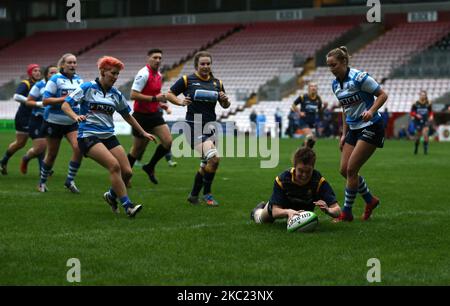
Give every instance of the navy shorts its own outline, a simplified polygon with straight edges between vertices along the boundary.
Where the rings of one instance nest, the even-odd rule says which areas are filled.
[[[71,132],[79,130],[78,129],[78,123],[74,123],[70,125],[63,125],[52,123],[45,121],[44,120],[43,129],[44,135],[51,138],[57,138],[61,139],[62,137]]]
[[[307,128],[315,130],[316,126],[315,122],[308,122],[301,120],[300,124],[300,128],[303,129]]]
[[[346,133],[345,142],[353,146],[355,146],[358,140],[362,140],[366,142],[374,145],[379,148],[383,148],[384,144],[385,129],[384,127],[383,120],[379,120],[371,125],[360,129],[350,130]]]
[[[89,136],[82,138],[78,138],[78,146],[80,150],[81,153],[87,158],[87,154],[92,147],[98,143],[103,143],[108,150],[110,150],[117,146],[121,145],[115,135],[105,139],[101,139],[96,136]]]
[[[147,133],[151,133],[152,129],[156,127],[161,125],[166,124],[166,123],[162,115],[162,112],[148,113],[144,113],[134,112],[132,115],[141,126]],[[144,138],[143,137],[137,130],[133,129],[132,132],[133,136],[140,138]]]
[[[208,131],[204,131],[204,126],[203,124],[200,132],[200,130],[198,131],[194,130],[194,123],[192,122],[186,122],[190,128],[190,131],[183,131],[188,142],[192,149],[193,149],[198,145],[207,141],[208,140],[212,141],[215,144],[216,137],[215,132],[214,126],[215,125],[211,124],[212,129],[208,129]]]
[[[17,112],[15,116],[15,129],[17,132],[28,133],[29,133],[29,124],[30,116],[32,115],[24,115],[19,112]]]
[[[33,115],[30,117],[29,124],[29,134],[30,138],[34,140],[34,139],[45,138],[45,136],[43,126],[44,121],[42,116],[37,116]]]
[[[422,132],[422,130],[426,127],[430,127],[430,123],[427,121],[414,121],[414,125],[416,130],[416,132]]]

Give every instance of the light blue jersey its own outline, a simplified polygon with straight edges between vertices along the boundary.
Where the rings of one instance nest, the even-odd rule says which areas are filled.
[[[59,98],[71,94],[78,87],[83,83],[83,80],[76,74],[70,79],[62,73],[57,73],[50,78],[46,84],[43,99],[50,98]],[[45,109],[44,119],[48,122],[56,124],[65,125],[69,125],[76,123],[61,110],[61,104],[58,105],[48,105]],[[72,108],[75,113],[79,114],[79,109],[78,105],[73,105]]]
[[[44,78],[34,85],[31,89],[29,93],[29,96],[35,101],[42,101],[42,98],[44,94],[46,82]],[[31,113],[35,116],[44,116],[44,107],[34,107]]]
[[[101,139],[105,139],[114,135],[114,129],[113,114],[116,110],[118,112],[123,116],[129,114],[131,110],[127,103],[126,99],[120,91],[113,87],[106,92],[104,92],[98,80],[84,83],[68,96],[65,101],[66,101],[72,106],[79,104],[80,106],[80,114],[86,116],[86,121],[79,123],[78,134],[78,138],[84,138],[90,136],[96,136]]]
[[[368,73],[353,68],[349,68],[345,80],[341,83],[336,78],[332,83],[332,89],[344,111],[346,117],[346,121],[350,129],[360,129],[370,125],[381,119],[381,116],[379,112],[375,113],[370,121],[366,122],[362,121],[362,116],[363,112],[371,108],[375,100],[374,95],[380,90],[380,86]]]

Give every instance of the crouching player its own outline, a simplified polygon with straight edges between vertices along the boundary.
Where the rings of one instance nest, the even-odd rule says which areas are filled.
[[[287,218],[288,221],[295,215],[302,211],[313,211],[317,207],[332,218],[338,217],[341,211],[332,188],[329,184],[314,167],[316,159],[314,151],[308,147],[302,147],[296,151],[293,160],[294,167],[285,171],[275,178],[272,196],[268,203],[262,202],[255,207],[251,213],[251,219],[257,223],[271,223],[280,218]]]
[[[62,110],[71,118],[79,123],[78,134],[78,144],[81,154],[91,158],[104,167],[109,170],[112,187],[104,194],[104,198],[115,213],[119,212],[117,200],[119,199],[127,215],[132,218],[141,210],[142,205],[133,204],[128,197],[127,193],[126,184],[132,176],[132,171],[124,149],[114,135],[113,113],[117,110],[122,117],[142,136],[151,141],[155,140],[154,136],[144,131],[134,118],[129,114],[131,110],[121,92],[113,86],[125,65],[116,58],[104,56],[98,60],[98,66],[100,77],[93,81],[84,83],[68,96],[62,106]],[[80,115],[76,114],[70,107],[75,104],[80,104]]]

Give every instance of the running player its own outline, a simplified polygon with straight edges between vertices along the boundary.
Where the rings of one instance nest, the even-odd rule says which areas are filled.
[[[83,155],[91,158],[104,167],[109,171],[112,188],[104,194],[104,198],[115,213],[119,213],[117,199],[119,199],[128,216],[133,217],[142,209],[142,205],[132,203],[128,197],[126,183],[132,177],[132,170],[127,158],[125,151],[114,134],[113,112],[117,111],[138,133],[150,141],[155,140],[154,136],[144,131],[134,118],[129,114],[131,110],[123,94],[113,86],[119,75],[120,71],[124,69],[124,64],[114,57],[104,56],[98,60],[99,77],[94,81],[84,83],[68,96],[62,106],[62,110],[74,121],[79,123],[78,134],[78,147]],[[80,105],[80,116],[73,109],[74,105]]]
[[[140,70],[135,78],[132,86],[130,98],[134,100],[134,111],[132,115],[144,129],[144,130],[157,136],[161,142],[157,147],[150,161],[141,168],[147,173],[151,183],[158,184],[155,174],[155,168],[158,161],[171,151],[172,137],[169,128],[164,119],[161,111],[160,102],[166,102],[165,94],[161,94],[162,80],[162,76],[159,70],[161,64],[163,51],[159,49],[151,49],[148,53],[148,64]],[[135,161],[141,159],[148,144],[148,139],[144,138],[138,131],[133,130],[133,144],[128,156],[130,164],[133,168]]]
[[[316,83],[310,82],[308,85],[308,93],[300,95],[293,103],[291,107],[291,110],[298,113],[300,117],[301,123],[300,129],[301,128],[305,136],[304,145],[313,148],[316,141],[315,132],[316,134],[316,122],[318,118],[318,113],[322,111],[322,99],[318,94],[317,85]],[[300,107],[297,106],[300,104]]]
[[[218,206],[219,204],[213,196],[211,192],[211,188],[215,174],[219,165],[219,159],[218,152],[215,146],[215,136],[214,131],[205,131],[204,129],[208,122],[216,122],[216,116],[215,109],[217,102],[224,108],[228,108],[230,104],[221,80],[214,77],[211,71],[212,57],[210,53],[205,51],[200,51],[195,55],[194,60],[195,73],[188,75],[184,75],[173,84],[167,95],[167,99],[171,102],[177,105],[187,106],[186,121],[191,129],[186,137],[191,147],[201,154],[202,158],[200,168],[195,176],[194,185],[188,199],[191,204],[199,204],[199,194],[202,188],[204,194],[203,199],[208,206]],[[176,97],[183,93],[184,99],[180,100]]]
[[[44,72],[44,79],[36,83],[31,89],[28,96],[26,104],[28,107],[32,108],[32,114],[29,121],[29,136],[32,140],[33,145],[22,158],[20,166],[20,170],[23,174],[27,174],[28,163],[30,159],[37,157],[39,162],[39,173],[43,165],[43,161],[47,144],[43,129],[44,118],[43,120],[44,112],[44,108],[42,99],[45,89],[46,82],[55,74],[59,71],[56,66],[47,66]]]
[[[340,174],[346,178],[345,201],[343,209],[336,221],[353,221],[352,207],[358,192],[362,195],[366,203],[365,210],[361,220],[368,220],[374,210],[380,203],[379,199],[371,194],[363,177],[358,175],[361,168],[371,156],[377,148],[382,148],[384,144],[384,127],[382,118],[378,110],[386,101],[388,97],[375,80],[365,72],[349,67],[349,61],[350,57],[346,47],[340,47],[327,52],[327,64],[336,79],[332,83],[332,89],[343,109],[343,133],[340,140],[341,159],[340,168]]]
[[[44,131],[47,137],[47,151],[41,171],[40,182],[37,189],[41,192],[49,191],[46,184],[57,156],[63,135],[65,136],[72,148],[73,153],[69,165],[68,174],[64,186],[73,193],[79,193],[79,190],[75,184],[74,179],[80,166],[82,157],[77,144],[77,135],[78,123],[64,113],[61,109],[61,105],[64,101],[65,97],[74,91],[84,81],[76,74],[77,60],[75,55],[68,53],[62,56],[58,62],[59,73],[55,74],[46,83],[43,99],[43,103],[47,106],[44,115],[45,122],[44,125]],[[79,107],[74,104],[74,111],[78,113]]]
[[[7,165],[10,158],[19,150],[25,146],[29,136],[29,126],[28,126],[32,110],[32,109],[26,106],[27,98],[29,92],[35,83],[41,79],[41,73],[39,65],[35,64],[30,64],[27,68],[28,79],[22,80],[19,85],[14,96],[14,100],[20,103],[20,105],[15,116],[15,120],[16,138],[14,142],[10,143],[3,157],[0,162],[1,173],[6,176],[7,172]]]
[[[426,90],[420,91],[419,100],[415,102],[411,109],[410,115],[414,123],[415,127],[415,147],[414,154],[418,154],[418,149],[420,142],[421,137],[423,137],[424,153],[425,155],[428,154],[429,134],[429,128],[430,124],[433,119],[433,114],[431,104],[428,99]]]

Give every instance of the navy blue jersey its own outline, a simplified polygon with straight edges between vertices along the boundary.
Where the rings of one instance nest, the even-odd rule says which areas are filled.
[[[177,96],[182,93],[191,98],[192,102],[187,108],[186,121],[190,122],[194,122],[194,114],[202,114],[202,125],[212,121],[216,121],[215,109],[218,99],[218,93],[221,91],[225,92],[222,82],[218,79],[211,77],[207,80],[204,79],[196,73],[189,75],[190,76],[185,75],[174,83],[170,89],[171,92]]]
[[[28,95],[35,82],[31,80],[22,80],[18,87],[17,88],[15,93],[21,95],[25,97],[28,97]],[[28,117],[30,116],[32,112],[32,108],[27,107],[24,103],[20,103],[20,105],[17,111],[17,116],[24,117]]]
[[[319,95],[318,96],[317,94],[315,99],[311,99],[308,94],[303,94],[298,97],[294,102],[295,106],[296,105],[300,104],[300,110],[301,112],[305,112],[305,117],[302,118],[305,122],[310,124],[314,124],[318,116],[318,112],[320,112],[322,108],[322,101]]]
[[[292,168],[285,171],[275,178],[272,196],[269,200],[270,204],[279,206],[285,209],[303,210],[312,211],[314,210],[315,206],[313,202],[320,200],[322,200],[326,202],[328,206],[337,203],[334,192],[329,184],[325,179],[317,170],[313,170],[313,173],[310,182],[302,186],[298,185],[294,180],[295,176],[295,168]]]
[[[412,107],[411,111],[411,115],[414,119],[415,123],[422,124],[428,122],[429,118],[430,117],[432,113],[432,109],[431,104],[427,103],[422,104],[418,100]],[[416,115],[420,115],[421,117],[420,118]]]

